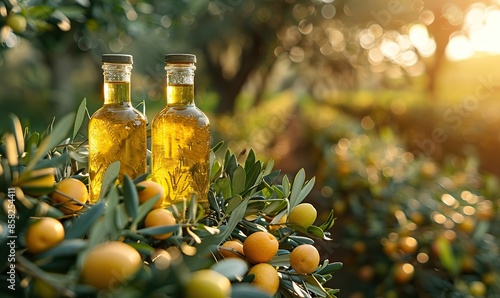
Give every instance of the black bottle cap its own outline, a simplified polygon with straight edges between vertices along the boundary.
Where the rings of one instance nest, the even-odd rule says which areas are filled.
[[[196,63],[196,56],[192,54],[167,54],[165,57],[165,62],[168,63]]]
[[[102,57],[102,62],[107,63],[127,64],[132,64],[133,62],[133,57],[132,55],[124,54],[103,54]]]

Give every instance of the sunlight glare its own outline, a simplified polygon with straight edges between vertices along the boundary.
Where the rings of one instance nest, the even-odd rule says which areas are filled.
[[[384,57],[382,53],[379,48],[373,48],[369,50],[368,56],[370,63],[375,65],[378,64],[382,63],[384,59]]]
[[[410,40],[415,47],[419,47],[421,45],[426,43],[429,38],[429,35],[426,27],[422,24],[416,24],[412,26],[411,27],[409,31],[409,36]]]
[[[434,40],[430,37],[426,26],[422,24],[415,24],[410,27],[409,33],[409,38],[414,47],[417,49],[421,56],[428,57],[432,56],[435,52],[436,48],[436,44]]]
[[[398,44],[392,40],[384,39],[381,44],[380,47],[382,54],[388,58],[392,59],[396,57],[399,53],[400,52],[400,48]]]
[[[487,12],[486,23],[496,28],[499,28],[500,26],[500,10],[498,9],[494,9]]]
[[[461,60],[466,59],[470,57],[475,53],[470,42],[466,36],[460,34],[452,37],[449,42],[446,49],[446,56],[451,60]]]
[[[365,29],[360,32],[359,37],[361,46],[365,49],[369,49],[373,47],[374,46],[375,38],[374,34],[369,29]]]
[[[333,46],[337,46],[344,43],[344,35],[340,30],[336,29],[331,29],[333,30],[327,30],[327,33],[329,41]]]
[[[490,34],[494,33],[490,28],[482,26],[480,28],[479,26],[471,29],[470,34],[470,41],[475,51],[482,51],[487,52],[490,47],[492,41],[488,38],[492,36]]]
[[[485,13],[484,8],[485,10],[484,4],[478,5],[480,4],[475,4],[467,13],[465,19],[465,25],[470,26],[470,27],[480,25],[483,20],[485,16]]]
[[[402,52],[401,58],[403,65],[407,66],[411,66],[415,65],[418,61],[418,57],[416,53],[413,51],[408,50],[403,53]]]
[[[400,35],[397,37],[397,41],[400,47],[402,52],[405,51],[409,50],[412,48],[412,44],[410,40],[408,35],[404,34],[406,35]]]
[[[496,37],[500,29],[500,10],[495,9],[488,12],[485,17],[484,22],[481,26],[476,26],[472,27],[470,32],[471,42],[475,51],[481,52],[500,53],[500,40]]]
[[[500,30],[500,9],[497,8],[487,7],[484,4],[478,3],[471,7],[465,16],[463,28],[464,32],[451,37],[446,50],[447,57],[451,60],[461,60],[469,58],[476,53],[500,54],[500,39],[497,38],[497,35]]]

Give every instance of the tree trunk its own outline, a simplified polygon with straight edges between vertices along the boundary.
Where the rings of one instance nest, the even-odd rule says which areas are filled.
[[[49,106],[52,108],[52,112],[57,118],[71,111],[75,107],[74,97],[75,93],[72,87],[71,80],[73,69],[73,65],[74,57],[71,55],[66,53],[62,54],[52,53],[46,53],[45,56],[50,72],[50,91],[48,101]]]
[[[259,65],[263,51],[263,41],[261,36],[256,32],[252,32],[252,41],[248,48],[244,49],[240,57],[240,68],[234,76],[233,78],[229,79],[224,78],[221,65],[217,61],[213,61],[210,59],[211,55],[209,52],[208,47],[203,47],[203,53],[206,59],[208,68],[211,74],[216,89],[220,99],[216,112],[221,114],[233,112],[236,98],[250,75]]]
[[[439,74],[439,70],[440,68],[446,60],[446,48],[448,44],[451,34],[460,28],[457,26],[453,26],[443,17],[437,17],[435,21],[428,26],[428,29],[433,36],[436,44],[436,49],[433,57],[433,61],[426,64],[426,70],[429,80],[427,87],[431,99],[435,100],[437,99],[436,92],[436,81]]]

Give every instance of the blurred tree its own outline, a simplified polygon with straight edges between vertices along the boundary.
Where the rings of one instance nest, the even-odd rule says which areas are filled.
[[[233,112],[236,98],[251,75],[257,72],[260,78],[260,84],[255,87],[254,101],[258,103],[266,86],[267,78],[277,58],[273,51],[277,44],[276,33],[287,26],[293,25],[294,21],[291,17],[292,5],[286,1],[228,1],[224,3],[220,1],[214,1],[209,7],[208,13],[196,18],[194,25],[196,31],[201,33],[195,37],[194,44],[203,52],[214,87],[220,96],[220,102],[217,110],[221,113]]]
[[[317,84],[324,85],[334,77],[338,79],[333,82],[341,82],[348,86],[359,87],[360,81],[355,78],[363,78],[367,82],[396,77],[415,76],[425,73],[428,78],[427,90],[432,94],[435,90],[435,83],[439,68],[446,59],[445,52],[451,36],[461,30],[467,9],[474,3],[484,3],[488,5],[494,5],[493,1],[483,1],[463,0],[459,1],[441,0],[421,0],[405,1],[383,0],[372,1],[354,0],[322,1],[315,9],[296,2],[292,15],[299,21],[298,27],[291,27],[282,35],[278,35],[284,43],[280,50],[286,52],[294,62],[301,63],[321,76],[324,80],[316,80],[318,76],[313,76]],[[345,80],[338,80],[341,76]]]
[[[115,50],[120,44],[131,43],[131,36],[138,34],[141,27],[133,23],[137,18],[136,7],[141,5],[137,3],[135,7],[127,1],[120,0],[102,1],[74,0],[50,1],[26,1],[4,0],[0,2],[0,21],[2,46],[0,48],[0,53],[6,50],[17,46],[21,38],[28,40],[31,45],[42,57],[41,61],[49,69],[49,92],[45,95],[48,102],[56,116],[66,113],[73,107],[74,99],[74,89],[71,83],[74,71],[78,69],[75,65],[85,57],[89,56],[96,67],[100,64],[99,58],[101,53]]]
[[[235,99],[250,76],[256,72],[261,76],[261,83],[254,97],[260,98],[265,86],[266,78],[277,58],[274,51],[279,42],[276,33],[296,24],[299,20],[293,17],[293,11],[297,4],[292,1],[277,1],[207,0],[171,2],[159,1],[126,1],[122,0],[104,1],[68,0],[57,2],[46,1],[32,2],[2,0],[1,4],[0,23],[2,31],[3,50],[16,47],[19,37],[27,39],[44,57],[43,61],[50,70],[50,85],[51,93],[48,98],[56,104],[59,114],[68,111],[67,98],[71,98],[70,80],[74,62],[80,60],[79,56],[88,52],[97,66],[100,54],[105,51],[119,52],[125,47],[129,46],[135,37],[145,34],[149,35],[154,39],[155,35],[168,35],[170,41],[183,43],[201,52],[210,74],[211,83],[219,96],[218,112],[232,112]],[[8,21],[13,16],[27,22],[23,30],[13,30]],[[296,2],[316,6],[308,0],[301,0]]]
[[[34,46],[40,48],[40,54],[43,56],[42,61],[46,64],[50,71],[51,76],[50,81],[50,88],[52,91],[47,97],[57,101],[56,109],[63,109],[69,100],[57,100],[65,94],[71,96],[72,90],[69,86],[68,79],[70,78],[68,69],[73,60],[68,57],[69,46],[65,39],[69,36],[63,33],[71,29],[70,20],[56,7],[51,6],[42,2],[32,6],[25,2],[9,1],[2,1],[0,4],[0,23],[2,25],[2,50],[18,47],[19,37],[23,37],[31,40]]]
[[[178,37],[192,38],[191,44],[200,49],[204,55],[214,87],[220,96],[219,112],[229,112],[233,110],[235,98],[252,75],[258,74],[261,84],[255,85],[255,102],[259,100],[264,90],[267,76],[272,74],[273,65],[280,59],[288,60],[295,69],[290,79],[292,84],[298,79],[312,92],[330,90],[337,86],[343,88],[359,88],[362,84],[386,86],[396,77],[428,76],[426,90],[433,94],[440,65],[446,60],[445,52],[451,36],[462,28],[465,13],[472,3],[481,2],[470,0],[453,1],[447,0],[418,0],[402,2],[391,0],[364,1],[360,0],[321,0],[257,1],[220,0],[210,1],[208,10],[196,15],[185,9],[192,21],[190,26],[180,28]],[[492,1],[484,0],[489,6]]]
[[[187,7],[183,10],[179,10],[182,15],[172,15],[174,23],[189,23],[189,26],[180,26],[169,32],[174,40],[187,40],[190,46],[199,50],[202,55],[210,77],[210,83],[219,96],[219,103],[217,107],[217,113],[233,113],[236,98],[249,80],[254,77],[259,77],[258,83],[254,85],[253,95],[255,104],[260,101],[265,90],[268,77],[272,72],[273,67],[278,58],[275,49],[282,43],[276,34],[291,26],[297,26],[300,20],[293,17],[293,11],[297,5],[310,5],[314,9],[320,2],[307,0],[287,1],[258,0],[254,1],[230,0],[212,0],[205,5]],[[160,1],[156,1],[155,7],[161,6]],[[161,14],[166,12],[161,10],[155,10]]]
[[[461,28],[467,7],[478,1],[425,0],[401,1],[387,0],[366,1],[358,0],[288,0],[284,1],[258,0],[249,1],[237,0],[150,1],[131,0],[91,1],[86,0],[30,1],[0,0],[1,51],[16,47],[20,37],[26,39],[41,53],[50,73],[50,92],[47,98],[56,103],[57,114],[67,112],[72,96],[71,79],[75,64],[87,56],[98,68],[100,55],[104,52],[118,52],[133,47],[133,41],[147,35],[152,40],[161,37],[169,43],[168,49],[175,48],[172,43],[199,51],[208,75],[207,88],[215,90],[219,98],[217,112],[228,113],[233,111],[236,98],[246,83],[252,80],[254,102],[259,103],[277,61],[286,61],[293,70],[285,75],[290,85],[298,81],[315,95],[338,87],[353,88],[388,84],[395,77],[419,76],[426,73],[428,77],[428,90],[433,91],[439,66],[445,58],[445,51],[451,35]],[[166,46],[156,43],[156,47],[166,50]]]

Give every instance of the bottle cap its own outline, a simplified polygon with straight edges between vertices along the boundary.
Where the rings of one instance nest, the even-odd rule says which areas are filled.
[[[165,62],[168,63],[196,63],[196,56],[192,54],[167,54],[165,57]]]
[[[127,64],[132,64],[133,62],[133,57],[132,55],[124,54],[103,54],[102,57],[102,62],[107,63]]]

